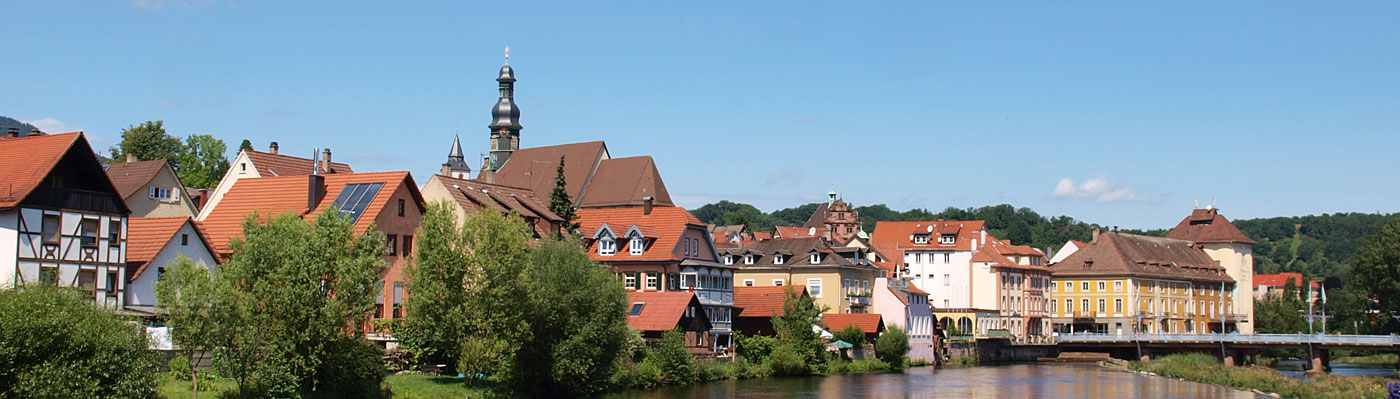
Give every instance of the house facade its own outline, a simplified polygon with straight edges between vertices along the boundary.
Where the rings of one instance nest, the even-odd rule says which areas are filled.
[[[1097,233],[1092,241],[1062,261],[1051,265],[1053,301],[1050,306],[1053,328],[1061,333],[1090,332],[1117,334],[1145,333],[1202,334],[1217,332],[1236,332],[1243,320],[1237,312],[1238,303],[1252,300],[1248,297],[1234,297],[1235,281],[1196,244],[1190,241],[1113,232]]]
[[[195,265],[217,271],[219,261],[203,232],[196,227],[192,217],[132,218],[128,219],[127,280],[127,293],[124,304],[130,310],[153,313],[157,302],[155,292],[157,282],[179,256],[189,258]]]
[[[1254,298],[1261,300],[1271,297],[1278,298],[1282,296],[1285,291],[1285,287],[1291,282],[1297,291],[1297,298],[1302,299],[1305,295],[1311,303],[1317,301],[1321,291],[1321,284],[1316,281],[1310,280],[1300,273],[1292,272],[1285,272],[1276,274],[1259,274],[1253,276],[1254,289],[1253,294]]]
[[[1199,244],[1209,257],[1217,262],[1235,282],[1231,295],[1235,298],[1245,298],[1250,295],[1249,290],[1253,289],[1253,263],[1252,246],[1257,243],[1241,231],[1211,205],[1204,209],[1195,209],[1174,228],[1167,233],[1167,237],[1186,240]],[[1243,334],[1252,334],[1254,330],[1254,320],[1253,302],[1241,300],[1233,310],[1241,319],[1237,330]]]
[[[873,305],[875,312],[881,315],[884,322],[890,326],[897,326],[905,330],[908,336],[910,348],[908,355],[910,359],[932,361],[936,359],[935,320],[928,301],[928,293],[904,280],[881,277],[876,279],[873,297]]]
[[[772,323],[772,317],[784,315],[784,302],[788,297],[796,298],[808,295],[804,287],[799,284],[789,286],[754,286],[750,287],[740,286],[734,287],[734,307],[733,328],[735,332],[747,335],[764,335],[771,336],[775,334]]]
[[[665,332],[674,329],[680,330],[687,347],[703,351],[710,349],[714,341],[712,324],[704,311],[704,307],[695,293],[686,291],[629,291],[627,295],[627,319],[629,326],[641,332],[643,339],[650,341],[660,340]]]
[[[683,208],[670,206],[579,209],[577,215],[586,250],[593,260],[609,265],[628,292],[693,292],[702,306],[710,325],[711,349],[717,349],[732,346],[733,282],[736,267],[719,263],[717,253],[704,223]]]
[[[987,234],[987,243],[982,243],[972,257],[973,308],[996,310],[996,318],[978,318],[976,332],[985,336],[989,330],[1005,330],[1014,337],[1050,335],[1051,329],[1049,308],[1051,300],[1051,274],[1043,252],[1026,246],[1013,245]]]
[[[0,288],[10,289],[32,284],[48,284],[82,289],[95,304],[107,309],[119,309],[126,300],[126,261],[128,209],[102,168],[83,134],[76,132],[0,139],[0,180],[6,183],[0,195]]]
[[[209,216],[211,209],[217,206],[224,196],[238,180],[250,178],[292,176],[327,175],[346,173],[354,173],[349,165],[331,161],[331,152],[329,148],[322,149],[319,153],[313,151],[313,158],[303,158],[279,153],[279,144],[273,141],[266,152],[251,150],[241,150],[231,163],[229,169],[214,190],[204,193],[200,209],[196,216],[196,221],[202,221]]]
[[[870,313],[873,281],[881,275],[880,270],[858,255],[852,259],[843,256],[820,237],[807,236],[798,238],[777,238],[755,242],[736,248],[726,249],[720,258],[722,263],[736,267],[734,286],[739,287],[777,287],[801,284],[819,307],[825,307],[829,313]]]
[[[102,167],[132,212],[131,217],[194,217],[197,211],[195,202],[190,196],[175,171],[167,160],[134,161],[134,156],[128,154],[128,162],[107,164]]]

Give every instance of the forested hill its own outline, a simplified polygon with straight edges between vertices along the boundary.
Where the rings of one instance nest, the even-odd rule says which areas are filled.
[[[1376,232],[1385,224],[1400,219],[1400,214],[1335,213],[1322,215],[1233,220],[1237,227],[1259,243],[1255,248],[1255,273],[1301,272],[1315,278],[1339,277],[1345,280],[1350,280],[1350,269],[1346,262],[1367,237]],[[1094,229],[1107,227],[1077,220],[1067,216],[1046,217],[1026,208],[1016,208],[1008,204],[962,209],[951,207],[936,213],[921,209],[895,211],[882,204],[857,207],[862,228],[873,233],[875,222],[883,220],[986,220],[991,234],[1019,245],[1026,244],[1042,250],[1048,247],[1058,250],[1069,238],[1088,242]],[[716,224],[747,224],[753,231],[769,231],[776,225],[803,225],[819,204],[813,203],[766,213],[748,204],[721,201],[691,211],[704,222]],[[1172,225],[1161,229],[1123,231],[1162,237]]]

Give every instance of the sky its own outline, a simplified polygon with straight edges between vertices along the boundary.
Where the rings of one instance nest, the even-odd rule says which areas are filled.
[[[30,122],[49,132],[83,130],[99,151],[117,143],[123,127],[160,119],[172,135],[211,134],[227,142],[231,158],[244,138],[261,150],[276,140],[282,152],[309,157],[315,148],[331,147],[334,161],[350,162],[357,171],[410,170],[420,185],[441,167],[455,133],[471,156],[486,152],[498,70],[509,45],[525,147],[605,139],[612,156],[652,155],[674,200],[689,209],[727,198],[769,211],[824,199],[831,188],[857,206],[883,203],[895,209],[969,207],[1004,203],[1126,229],[1172,227],[1194,207],[1213,204],[1235,219],[1345,212],[1397,212],[1400,204],[1400,2],[997,2],[434,2],[72,1],[10,2],[0,34],[0,114]]]

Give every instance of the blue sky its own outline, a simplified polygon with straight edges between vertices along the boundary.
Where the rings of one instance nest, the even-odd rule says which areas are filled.
[[[771,210],[819,200],[833,186],[857,206],[884,202],[895,209],[965,207],[1002,203],[1123,227],[1167,227],[1212,198],[1230,218],[1400,210],[1400,156],[1400,2],[1177,2],[1146,4],[1123,2],[1029,3],[751,2],[689,4],[673,2],[376,2],[354,3],[138,0],[22,2],[8,4],[0,39],[7,56],[0,64],[0,113],[54,130],[84,130],[99,148],[115,144],[122,127],[160,118],[172,134],[209,133],[225,140],[232,151],[244,137],[261,149],[277,140],[283,152],[306,154],[325,146],[358,170],[411,170],[420,184],[437,170],[458,127],[468,154],[486,152],[489,119],[503,47],[511,46],[526,147],[603,139],[614,156],[653,155],[676,202],[689,208],[726,198]]]

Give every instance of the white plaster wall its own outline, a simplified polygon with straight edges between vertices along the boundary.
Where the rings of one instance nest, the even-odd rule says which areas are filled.
[[[1079,249],[1073,242],[1068,242],[1059,250],[1061,251],[1055,253],[1054,255],[1049,261],[1051,264],[1060,262],[1071,255]]]
[[[0,289],[14,288],[17,284],[16,275],[18,271],[17,258],[19,248],[18,227],[19,211],[11,209],[0,213]]]
[[[943,254],[949,252],[917,251],[907,250],[905,260],[912,273],[919,276],[913,280],[918,287],[930,293],[930,304],[936,308],[971,308],[971,284],[970,266],[971,251],[965,251],[951,252],[949,262],[943,263]],[[924,252],[923,262],[915,262],[917,252]],[[949,274],[949,285],[944,285],[943,274]],[[948,305],[944,307],[944,300],[948,300]]]
[[[998,276],[995,270],[986,262],[972,262],[972,270],[969,276],[971,287],[971,295],[972,299],[969,307],[980,309],[1001,309],[1000,302]]]
[[[234,160],[230,162],[230,167],[216,188],[209,195],[197,216],[196,220],[203,221],[221,200],[224,195],[228,192],[237,180],[244,178],[253,178],[260,177],[255,167],[248,157],[245,151],[240,151]],[[242,165],[246,165],[246,169]]]
[[[153,306],[157,303],[154,291],[156,283],[160,278],[159,267],[167,267],[181,255],[191,259],[197,264],[213,271],[217,271],[218,267],[214,256],[204,242],[198,238],[191,224],[186,223],[174,237],[150,263],[142,274],[128,284],[126,299],[126,305],[139,306]],[[189,235],[188,245],[181,245],[181,235]]]

